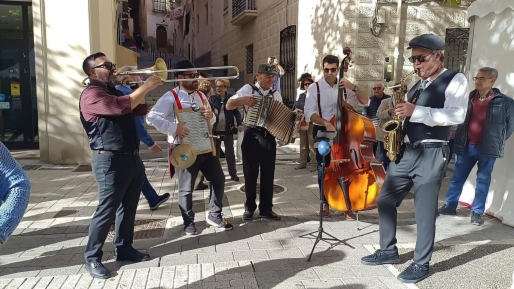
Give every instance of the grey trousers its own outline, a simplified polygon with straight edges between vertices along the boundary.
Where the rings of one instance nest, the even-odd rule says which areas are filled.
[[[233,134],[226,132],[219,132],[217,131],[213,134],[218,135],[223,135],[224,139],[223,140],[217,139],[215,139],[215,143],[217,152],[216,153],[218,157],[219,157],[221,149],[221,142],[223,141],[225,148],[224,153],[225,151],[225,157],[227,164],[228,169],[230,177],[237,176],[236,163],[234,151],[234,141]]]
[[[417,238],[414,253],[414,262],[421,265],[426,264],[431,260],[434,243],[438,200],[438,196],[445,169],[447,164],[446,160],[449,155],[449,147],[445,145],[438,148],[406,148],[404,155],[398,164],[391,162],[388,169],[385,181],[378,200],[380,246],[383,251],[396,251],[397,208],[414,185],[414,192],[415,218],[417,226]]]
[[[178,180],[179,189],[178,196],[178,202],[184,222],[184,226],[194,221],[193,200],[192,194],[194,189],[195,181],[199,171],[201,171],[207,180],[210,181],[210,204],[209,202],[210,215],[217,217],[221,216],[222,208],[222,200],[224,193],[225,178],[218,158],[209,153],[197,155],[197,158],[193,165],[186,169],[176,169],[176,173]]]

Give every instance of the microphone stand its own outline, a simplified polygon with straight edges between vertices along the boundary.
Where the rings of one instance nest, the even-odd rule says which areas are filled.
[[[356,249],[344,240],[341,240],[328,233],[324,231],[323,226],[323,205],[325,201],[324,194],[324,189],[325,167],[325,160],[326,156],[331,152],[331,146],[328,144],[329,138],[327,138],[316,136],[315,140],[316,142],[321,141],[325,141],[327,144],[327,148],[326,152],[322,156],[322,161],[321,165],[322,169],[322,175],[320,188],[319,193],[320,191],[320,210],[319,215],[320,217],[318,230],[301,236],[299,237],[313,236],[317,233],[316,239],[308,259],[307,261],[310,262],[315,248],[320,241],[323,241],[331,245],[330,249],[337,245],[342,244],[346,245],[353,249]],[[323,238],[323,232],[330,237],[331,238]],[[336,243],[331,243],[327,241],[336,241]]]

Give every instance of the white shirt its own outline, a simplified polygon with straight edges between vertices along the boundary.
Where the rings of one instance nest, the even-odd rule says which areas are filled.
[[[167,135],[168,137],[168,142],[178,144],[178,138],[175,138],[175,133],[177,128],[177,124],[174,110],[175,98],[171,92],[167,92],[161,97],[148,113],[146,119],[147,124],[154,126],[159,131]],[[183,109],[190,108],[193,102],[203,107],[204,104],[196,91],[191,94],[176,87],[173,90],[178,93],[179,100]],[[212,126],[216,121],[216,117],[214,114],[210,122]],[[200,92],[206,103],[210,106],[205,95],[201,92]]]
[[[232,96],[231,99],[237,99],[241,97],[248,96],[260,96],[260,94],[256,90],[252,95],[252,90],[254,90],[254,88],[248,84],[246,84],[240,89],[236,92],[236,95]],[[268,96],[268,95],[271,89],[265,90],[263,90],[260,86],[258,82],[254,84],[264,96]],[[280,92],[276,91],[273,94],[273,98],[278,101],[283,102],[282,96],[281,96]],[[245,113],[248,108],[245,104]],[[270,98],[272,96],[270,95],[269,95]]]
[[[336,113],[339,88],[336,83],[332,88],[324,79],[318,81],[320,91],[320,95],[321,117],[326,120],[331,120]],[[314,83],[309,86],[307,91],[304,110],[305,116],[305,121],[309,122],[313,114],[319,115],[317,95],[317,87],[315,83]],[[363,104],[358,99],[355,93],[351,90],[345,88],[347,97],[346,101],[353,101],[358,104],[362,106],[368,106],[370,102],[369,98],[368,102]]]
[[[466,77],[461,73],[456,74],[447,87],[445,91],[445,102],[443,108],[433,108],[416,105],[409,122],[418,123],[422,123],[430,127],[437,126],[451,126],[460,124],[464,122],[468,105],[468,100],[467,90],[468,82]],[[425,89],[434,81],[429,78]],[[432,142],[439,141],[441,140],[423,140],[423,142]],[[405,135],[405,142],[409,142],[408,137]],[[444,69],[441,74],[447,70],[448,69]]]

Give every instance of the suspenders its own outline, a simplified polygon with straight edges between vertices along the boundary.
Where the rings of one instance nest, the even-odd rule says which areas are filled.
[[[171,90],[172,93],[175,99],[175,103],[176,103],[179,110],[182,110],[182,106],[180,100],[176,91],[175,90]],[[199,90],[195,90],[195,91],[199,96],[201,100],[203,105],[205,105],[205,100],[202,95],[203,94],[198,91]]]

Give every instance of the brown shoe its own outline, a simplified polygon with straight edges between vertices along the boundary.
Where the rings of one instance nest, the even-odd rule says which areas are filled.
[[[329,206],[328,204],[323,204],[323,215],[324,217],[328,217],[330,215]]]
[[[297,170],[306,168],[306,164],[304,162],[303,164],[300,164],[294,169]]]
[[[351,219],[356,220],[356,215],[351,211],[347,211],[343,214],[345,214],[345,218],[347,219]]]

